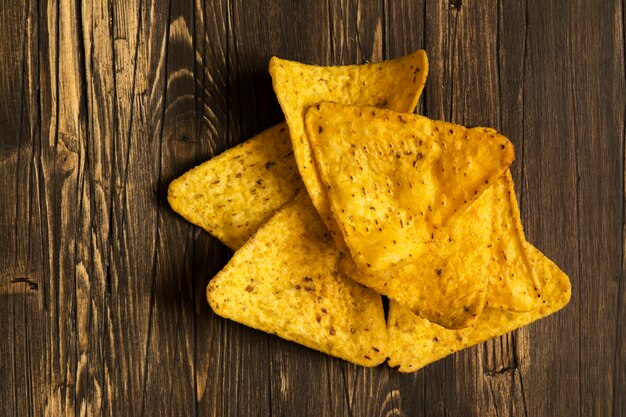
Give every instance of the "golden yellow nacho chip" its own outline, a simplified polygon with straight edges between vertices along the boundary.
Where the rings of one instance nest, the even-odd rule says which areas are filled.
[[[473,326],[458,330],[449,330],[428,321],[412,313],[407,309],[394,302],[390,302],[388,322],[390,358],[388,362],[390,366],[399,368],[400,372],[412,372],[453,353],[495,337],[500,336],[558,311],[568,303],[571,295],[571,285],[568,277],[550,260],[537,249],[527,243],[531,261],[544,287],[542,304],[536,309],[529,312],[510,312],[497,309],[485,308],[477,322]]]
[[[357,266],[369,274],[382,272],[405,262],[416,261],[432,242],[435,232],[467,208],[496,179],[502,176],[514,158],[513,145],[503,136],[491,129],[481,128],[470,129],[450,123],[431,120],[423,116],[403,114],[369,107],[348,106],[332,103],[322,103],[309,109],[306,115],[306,132],[312,147],[320,178],[326,190],[332,213],[340,228],[344,240]]]
[[[376,275],[366,275],[348,258],[342,259],[342,269],[356,281],[396,301],[416,314],[445,328],[458,329],[468,326],[480,316],[487,296],[487,306],[515,311],[530,311],[541,303],[540,293],[541,285],[528,259],[511,176],[509,171],[498,179],[463,213],[443,228],[437,230],[428,248],[416,261]]]
[[[286,124],[284,122],[263,132],[251,139],[194,168],[172,182],[168,190],[168,200],[172,208],[186,219],[206,230],[234,250],[244,244],[279,208],[292,199],[303,186],[300,176],[297,169]]]
[[[540,295],[542,287],[536,273],[531,266],[525,241],[511,173],[507,171],[505,175],[496,181],[472,206],[481,211],[489,211],[490,215],[486,222],[479,222],[476,218],[463,214],[459,218],[472,223],[473,227],[491,228],[491,236],[489,244],[490,257],[489,268],[489,276],[490,280],[486,303],[488,307],[520,312],[529,311],[539,306],[542,300]]]
[[[491,208],[477,202],[493,193],[491,186],[463,214],[452,221],[446,226],[435,231],[431,240],[422,254],[414,261],[380,273],[367,274],[357,268],[349,257],[342,259],[342,267],[354,280],[399,303],[422,317],[447,328],[458,329],[466,327],[478,319],[485,305],[489,283],[491,255]]]
[[[207,297],[212,308],[219,315],[363,366],[376,366],[387,358],[387,333],[381,297],[370,289],[365,288],[343,275],[339,269],[339,252],[305,192],[301,192],[294,200],[279,211],[245,244],[235,254],[229,263],[207,286]]]
[[[322,189],[316,168],[313,163],[310,146],[305,137],[304,122],[304,114],[308,107],[322,101],[331,101],[348,104],[373,106],[404,112],[413,112],[424,86],[428,71],[428,63],[426,54],[422,49],[407,56],[374,64],[328,67],[313,66],[281,59],[275,57],[271,59],[269,68],[275,92],[282,108],[289,128],[298,168],[314,205],[320,214],[339,246],[344,247],[339,230],[330,212],[330,206]]]

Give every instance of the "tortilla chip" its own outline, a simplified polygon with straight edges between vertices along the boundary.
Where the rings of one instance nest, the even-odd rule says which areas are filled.
[[[544,286],[543,298],[541,306],[529,312],[518,313],[486,308],[474,326],[459,330],[448,330],[415,315],[405,308],[394,302],[390,302],[388,324],[390,358],[388,362],[391,367],[399,367],[400,372],[412,372],[448,355],[492,338],[500,336],[558,311],[568,303],[571,295],[571,285],[568,277],[550,260],[537,249],[527,243],[531,262]]]
[[[477,206],[477,210],[489,211],[490,215],[487,222],[480,222],[473,218],[464,214],[460,216],[470,222],[476,227],[492,228],[492,236],[490,240],[490,254],[489,273],[490,281],[486,304],[489,307],[521,312],[533,310],[538,307],[541,302],[541,283],[531,265],[524,236],[511,173],[507,171],[505,175],[496,181],[471,207]]]
[[[343,275],[339,270],[339,259],[341,255],[306,194],[302,192],[281,210],[256,233],[252,239],[239,249],[229,263],[207,286],[207,298],[214,311],[219,315],[363,366],[376,366],[387,358],[387,334],[381,296],[360,285]]]
[[[305,185],[315,207],[328,227],[340,248],[345,247],[338,227],[330,211],[330,206],[326,196],[323,192],[318,174],[313,162],[310,146],[305,137],[304,114],[308,107],[323,101],[330,101],[348,104],[373,106],[404,112],[412,112],[424,87],[428,71],[428,63],[425,51],[419,50],[407,56],[374,64],[328,67],[312,66],[273,57],[270,62],[269,70],[272,77],[274,89],[285,116],[289,128],[296,160]]]
[[[306,115],[306,128],[320,176],[331,204],[331,211],[341,229],[343,238],[357,266],[369,274],[379,273],[406,262],[415,261],[432,243],[435,232],[465,210],[487,188],[504,173],[514,158],[513,145],[503,136],[491,129],[481,128],[470,129],[450,123],[431,120],[423,116],[403,114],[369,107],[348,106],[332,103],[322,103],[309,109]]]
[[[251,139],[194,168],[172,182],[168,190],[168,200],[172,208],[189,221],[201,227],[219,239],[231,249],[236,250],[246,242],[279,208],[292,199],[303,186],[296,165],[286,124],[283,122],[263,132]]]
[[[491,186],[463,213],[445,227],[436,230],[426,250],[414,261],[381,273],[367,274],[357,268],[353,261],[347,257],[342,262],[343,270],[356,281],[386,296],[424,318],[449,329],[458,329],[466,327],[477,320],[484,308],[489,284],[491,255],[491,208],[477,203],[494,192]]]
[[[541,285],[527,255],[511,174],[507,171],[504,176],[498,179],[463,213],[443,228],[436,231],[428,250],[421,255],[418,260],[395,269],[374,275],[363,274],[349,258],[342,260],[342,270],[356,281],[386,296],[420,316],[445,328],[458,329],[471,325],[480,315],[484,306],[515,311],[529,311],[538,306],[542,300],[540,296]]]

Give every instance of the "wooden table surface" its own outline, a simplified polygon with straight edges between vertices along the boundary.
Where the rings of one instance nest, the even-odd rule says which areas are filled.
[[[624,269],[624,140],[626,117],[624,66],[624,3],[607,0],[579,0],[321,1],[135,0],[24,0],[0,5],[0,390],[0,416],[55,415],[388,416],[626,416],[626,289]],[[283,119],[266,70],[272,55],[318,64],[362,63],[396,57],[423,47],[430,56],[430,74],[418,111],[427,116],[465,124],[494,126],[516,145],[517,158],[512,167],[527,237],[570,275],[574,294],[566,310],[521,330],[451,356],[413,374],[401,374],[385,366],[367,370],[217,317],[205,301],[204,290],[209,280],[227,261],[232,253],[205,232],[183,220],[170,209],[165,197],[168,183],[183,172]]]

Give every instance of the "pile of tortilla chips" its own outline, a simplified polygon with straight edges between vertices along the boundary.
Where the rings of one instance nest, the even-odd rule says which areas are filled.
[[[236,252],[228,264],[212,279],[207,289],[208,301],[216,314],[361,365],[374,366],[386,361],[403,372],[411,372],[452,353],[513,330],[561,309],[570,299],[569,277],[524,238],[509,166],[515,157],[512,143],[491,128],[470,128],[413,114],[428,74],[428,62],[424,50],[410,55],[376,64],[333,67],[314,66],[272,58],[269,72],[286,121],[187,172],[170,184],[168,198],[172,208],[191,222],[204,228]],[[387,318],[383,306],[382,295],[390,300]]]

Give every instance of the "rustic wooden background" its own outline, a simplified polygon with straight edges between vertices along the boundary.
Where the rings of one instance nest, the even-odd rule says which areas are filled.
[[[607,0],[443,0],[318,1],[144,0],[1,1],[0,10],[0,364],[0,416],[55,415],[394,416],[626,416],[626,296],[624,252],[624,140],[626,117],[624,66],[624,3]],[[491,125],[505,133],[516,144],[517,160],[512,166],[528,238],[572,277],[573,299],[564,311],[529,327],[442,360],[415,374],[403,375],[383,366],[367,370],[214,316],[204,299],[205,285],[232,255],[221,244],[171,211],[164,196],[168,182],[191,167],[281,120],[266,68],[272,55],[321,64],[360,63],[399,56],[419,48],[428,50],[431,73],[418,111],[426,115],[469,125]]]

